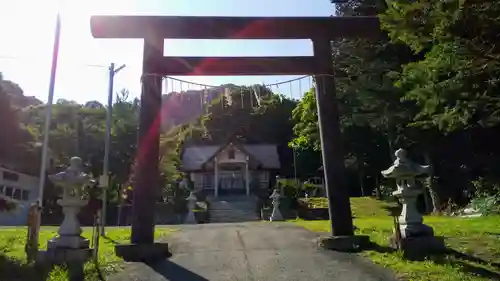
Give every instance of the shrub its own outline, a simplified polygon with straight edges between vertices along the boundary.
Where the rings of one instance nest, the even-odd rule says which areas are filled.
[[[16,201],[15,203],[12,199],[4,197],[0,197],[0,212],[9,212],[15,210],[17,206]]]
[[[280,183],[283,187],[284,192],[283,196],[290,198],[294,198],[305,197],[305,194],[308,194],[308,196],[316,196],[318,193],[321,186],[307,182],[303,183],[297,180],[291,179],[280,179]]]
[[[474,196],[470,203],[470,205],[481,213],[485,215],[496,214],[500,214],[500,186],[498,183],[484,179],[485,178],[480,178],[476,181],[472,181],[472,184],[475,190]]]
[[[312,197],[310,198],[302,198],[298,200],[299,204],[299,206],[310,209],[327,208],[328,208],[328,200],[325,198],[316,198]]]
[[[487,215],[496,214],[500,214],[500,193],[499,195],[493,196],[484,196],[475,198],[471,200],[471,205],[474,209],[479,211],[482,214]]]

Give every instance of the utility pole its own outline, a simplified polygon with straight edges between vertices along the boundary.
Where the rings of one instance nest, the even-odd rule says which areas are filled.
[[[297,172],[296,157],[296,152],[295,147],[292,147],[293,153],[293,158],[294,174],[294,178],[297,182]]]
[[[80,144],[79,139],[80,135],[79,133],[80,129],[79,122],[79,108],[76,104],[73,108],[73,119],[75,130],[75,151],[74,155],[80,157],[83,155],[80,155]]]
[[[41,225],[41,215],[43,208],[43,198],[46,179],[47,162],[50,160],[49,153],[49,134],[52,114],[52,110],[56,77],[59,52],[61,29],[61,17],[59,12],[57,15],[52,56],[52,60],[50,76],[49,87],[48,100],[46,108],[42,152],[40,168],[39,185],[38,204],[39,210],[37,214],[35,235],[33,243],[36,251],[38,249],[39,233]]]
[[[109,179],[109,165],[110,143],[111,134],[112,112],[113,94],[114,78],[116,74],[127,65],[122,64],[119,68],[115,69],[115,64],[111,62],[109,69],[109,78],[108,93],[107,112],[106,127],[105,146],[105,150],[103,164],[103,172],[100,179],[99,183],[103,189],[102,202],[101,236],[105,236],[105,229],[107,213],[106,211],[107,207],[107,190],[110,184]]]

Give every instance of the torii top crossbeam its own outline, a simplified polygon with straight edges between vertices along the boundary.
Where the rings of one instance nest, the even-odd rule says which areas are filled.
[[[183,16],[92,16],[91,21],[92,35],[96,38],[148,38],[146,37],[189,39],[311,39],[317,37],[327,39],[331,39],[343,37],[371,37],[380,35],[379,20],[375,17],[205,17]]]
[[[379,20],[375,17],[212,17],[172,16],[92,16],[91,21],[91,27],[92,35],[96,38],[143,38],[155,43],[158,49],[163,49],[162,39],[168,38],[189,39],[296,39],[329,40],[337,38],[356,37],[380,37]],[[164,57],[162,53],[148,59],[148,71],[164,75],[294,75],[327,73],[328,66],[317,62],[312,56],[294,57],[189,57]]]

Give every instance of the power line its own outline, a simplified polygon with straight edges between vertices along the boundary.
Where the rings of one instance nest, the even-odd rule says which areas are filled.
[[[0,55],[0,59],[14,60],[21,61],[28,61],[33,60],[33,58],[25,57],[18,57],[12,56]],[[92,67],[103,68],[107,68],[110,66],[105,65],[95,64],[76,64],[73,66],[86,67]]]

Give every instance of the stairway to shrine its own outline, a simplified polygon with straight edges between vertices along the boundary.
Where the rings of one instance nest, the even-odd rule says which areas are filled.
[[[259,220],[256,210],[257,202],[257,198],[253,196],[223,196],[215,198],[208,198],[210,205],[209,206],[210,223],[217,223],[240,222],[255,221]]]

